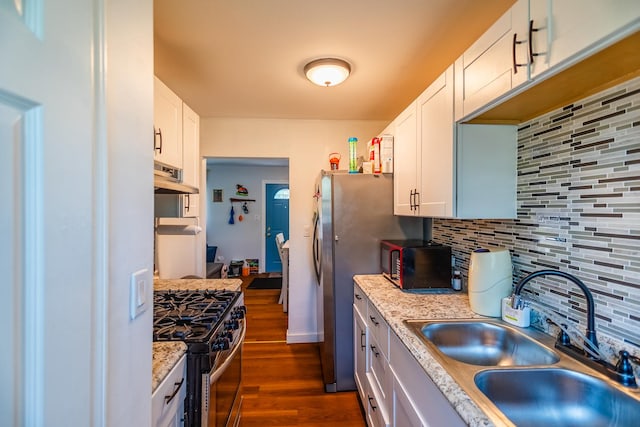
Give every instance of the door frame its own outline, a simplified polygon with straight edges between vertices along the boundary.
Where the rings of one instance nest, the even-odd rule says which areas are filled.
[[[289,179],[285,180],[262,180],[261,189],[262,193],[261,214],[261,237],[260,235],[261,247],[260,268],[259,270],[261,273],[265,271],[266,263],[266,241],[265,237],[266,223],[266,188],[268,184],[285,184],[289,185]],[[288,223],[290,227],[290,218],[288,218]]]

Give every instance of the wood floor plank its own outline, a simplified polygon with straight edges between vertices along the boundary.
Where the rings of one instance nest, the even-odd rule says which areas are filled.
[[[305,427],[328,426],[365,427],[365,423],[357,392],[324,393],[318,345],[314,343],[306,344],[286,344],[287,316],[282,310],[282,306],[277,303],[279,296],[279,290],[246,289],[250,279],[243,277],[243,289],[245,293],[245,304],[247,308],[247,333],[243,350],[243,402],[241,427],[300,426]]]

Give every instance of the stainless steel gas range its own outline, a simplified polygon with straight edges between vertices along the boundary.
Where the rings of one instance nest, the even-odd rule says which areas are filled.
[[[185,427],[204,427],[235,426],[239,425],[241,402],[241,374],[242,346],[246,331],[245,308],[243,304],[243,294],[238,291],[214,290],[163,290],[154,292],[154,318],[153,341],[184,341],[187,345],[187,396],[185,402]]]

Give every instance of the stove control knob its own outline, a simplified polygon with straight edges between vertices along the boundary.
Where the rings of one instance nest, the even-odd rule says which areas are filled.
[[[239,328],[239,324],[238,320],[237,320],[233,319],[235,320],[230,320],[225,322],[225,328],[228,330],[236,330]]]
[[[245,317],[246,309],[246,307],[244,306],[237,306],[233,311],[231,315],[233,319],[241,319]]]
[[[229,342],[228,338],[218,337],[213,344],[212,347],[213,350],[216,351],[226,350],[229,349]]]

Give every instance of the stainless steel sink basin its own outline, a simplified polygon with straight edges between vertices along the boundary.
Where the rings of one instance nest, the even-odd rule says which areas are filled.
[[[551,427],[556,426],[572,427],[597,426],[615,426],[620,427],[640,425],[640,401],[612,386],[605,381],[586,374],[566,369],[538,369],[506,369],[481,371],[475,375],[475,384],[500,411],[515,424],[520,427],[533,426]]]
[[[559,358],[555,352],[541,345],[521,332],[508,326],[486,321],[468,320],[470,321],[448,321],[426,322],[420,328],[421,335],[439,351],[448,357],[464,363],[482,366],[513,366],[536,365],[550,365],[558,362]]]
[[[496,426],[547,426],[614,426],[619,427],[640,426],[640,389],[626,388],[612,381],[605,375],[592,369],[563,353],[554,351],[555,338],[530,328],[517,328],[498,319],[419,320],[405,320],[405,324],[424,345],[445,370],[483,411]]]

